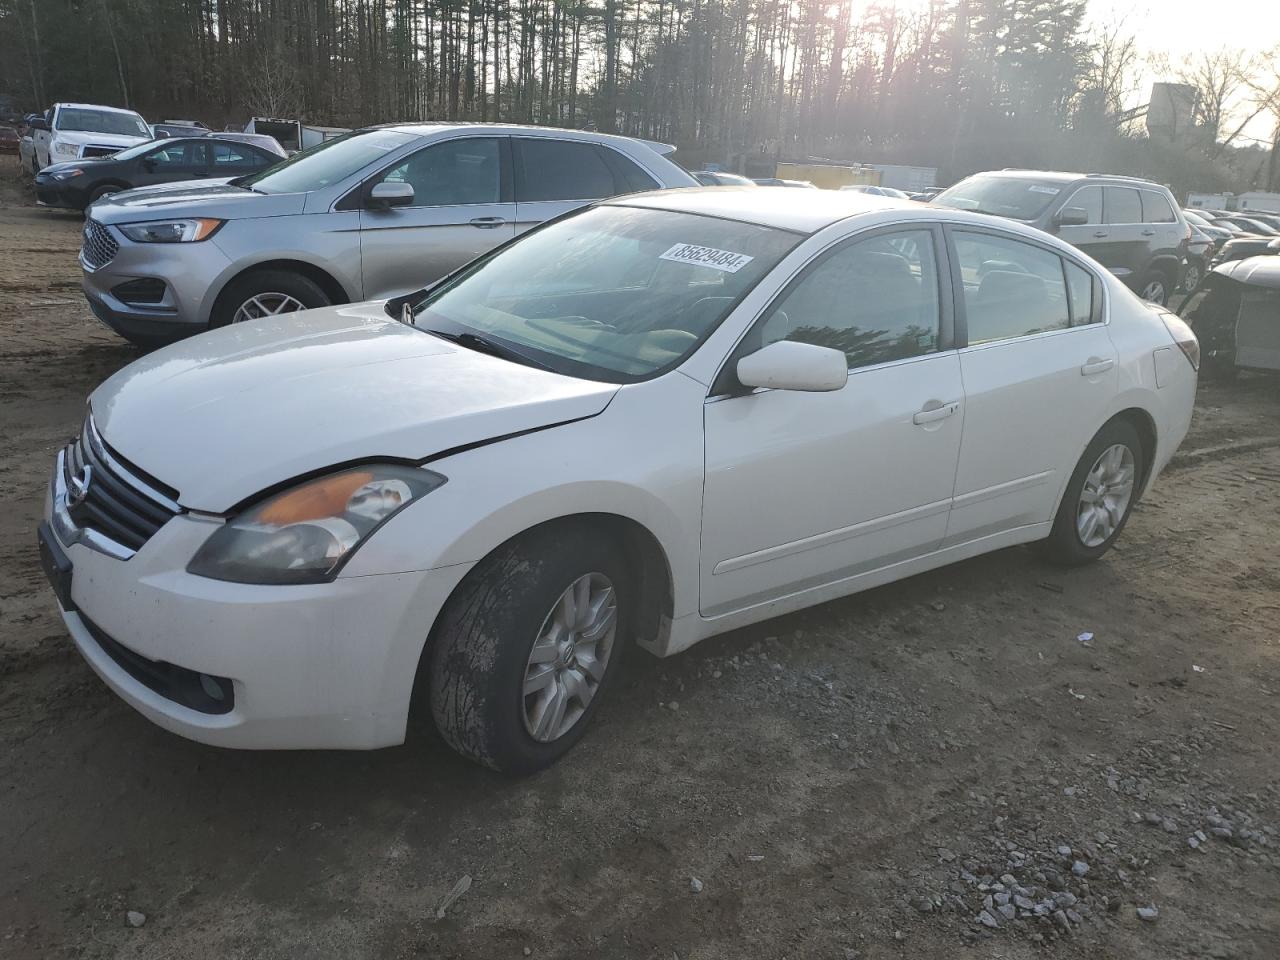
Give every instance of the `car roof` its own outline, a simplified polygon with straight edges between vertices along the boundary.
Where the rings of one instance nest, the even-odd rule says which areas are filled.
[[[925,208],[914,201],[885,197],[858,191],[798,190],[787,187],[759,186],[721,186],[712,188],[686,188],[629,195],[606,201],[608,205],[627,205],[704,215],[803,233],[813,233],[841,220],[861,214],[895,209],[916,210]]]
[[[1220,273],[1244,284],[1271,289],[1280,289],[1280,255],[1263,255],[1226,263],[1214,268],[1214,272]]]
[[[1115,185],[1126,185],[1143,188],[1165,189],[1161,184],[1147,179],[1119,174],[1094,173],[1090,174],[1065,171],[1050,171],[1015,168],[1008,168],[999,170],[979,171],[972,176],[995,175],[1012,179],[1023,179],[1065,183],[1085,181]]]
[[[382,124],[361,129],[371,129],[388,130],[424,136],[454,129],[460,130],[481,128],[496,134],[522,134],[573,139],[584,139],[602,143],[611,142],[642,143],[661,155],[665,156],[675,152],[674,145],[644,139],[597,132],[538,125],[482,122],[450,121],[420,121],[422,122]]]
[[[113,112],[132,115],[138,115],[136,111],[125,108],[120,108],[98,104],[71,102],[59,102],[54,106],[81,109],[89,109],[106,112]]]

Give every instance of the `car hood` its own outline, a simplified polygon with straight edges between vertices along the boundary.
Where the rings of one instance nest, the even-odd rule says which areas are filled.
[[[40,168],[37,179],[43,178],[46,174],[50,176],[63,170],[76,169],[86,169],[110,159],[106,157],[97,157],[93,158],[84,158],[76,160],[52,163]]]
[[[122,149],[150,141],[151,137],[109,134],[84,131],[57,130],[52,133],[51,138],[63,143],[68,143],[82,146],[89,144],[97,146],[116,146]]]
[[[302,213],[306,194],[264,194],[231,185],[228,178],[177,182],[122,191],[108,196],[94,204],[94,219],[106,224],[129,223],[166,217],[207,217],[231,219],[293,215]]]
[[[178,492],[177,501],[189,509],[223,513],[270,486],[335,465],[376,458],[425,459],[448,450],[595,415],[603,411],[619,387],[532,368],[468,349],[389,319],[378,302],[314,310],[220,328],[154,352],[119,371],[91,394],[90,409],[101,435],[120,457]]]

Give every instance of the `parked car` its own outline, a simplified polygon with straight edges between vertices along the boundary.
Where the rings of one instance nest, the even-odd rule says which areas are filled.
[[[1216,241],[1194,224],[1190,224],[1191,236],[1188,241],[1185,267],[1181,287],[1184,291],[1189,292],[1194,290],[1209,268],[1217,249]]]
[[[1212,224],[1210,220],[1196,211],[1183,209],[1183,215],[1189,224],[1203,232],[1219,244],[1231,239],[1234,235],[1230,230]]]
[[[755,181],[740,175],[721,171],[699,170],[691,174],[698,183],[705,186],[756,186]]]
[[[847,184],[840,187],[840,191],[860,192],[872,195],[890,197],[897,199],[913,199],[906,192],[892,188],[868,184]]]
[[[201,136],[210,132],[208,127],[204,123],[194,120],[164,120],[152,125],[153,134],[155,138],[160,138],[186,136]]]
[[[105,156],[153,139],[150,128],[140,115],[133,111],[99,105],[72,103],[57,103],[45,115],[30,122],[33,131],[34,151],[32,174],[52,163],[75,159]]]
[[[1219,264],[1261,255],[1272,255],[1280,253],[1280,238],[1243,236],[1228,241],[1219,248],[1214,257],[1212,267]]]
[[[243,142],[255,146],[283,159],[289,155],[285,149],[275,137],[262,134],[230,132],[222,132],[214,134],[205,134],[209,136],[215,136],[221,139]]]
[[[128,703],[168,730],[215,745],[261,748],[373,748],[402,742],[412,702],[429,710],[447,742],[468,757],[512,774],[550,765],[579,739],[637,643],[659,656],[678,653],[706,637],[1003,547],[1031,542],[1057,563],[1082,564],[1104,555],[1187,431],[1196,389],[1197,340],[1180,318],[1140,300],[1070,244],[1009,220],[834,192],[702,189],[614,198],[535,229],[428,290],[396,301],[321,309],[224,328],[163,349],[119,371],[90,396],[82,437],[58,454],[39,540],[69,633],[94,670]]]
[[[1257,236],[1280,236],[1280,230],[1257,219],[1240,216],[1219,217],[1212,222],[1216,225],[1225,225],[1229,224],[1236,227],[1246,234],[1251,234]]]
[[[35,177],[36,200],[42,205],[83,210],[105,196],[134,188],[167,183],[221,178],[221,182],[262,170],[281,161],[280,156],[242,142],[206,136],[155,140],[124,150],[109,157],[58,163],[44,168]]]
[[[1092,256],[1146,300],[1164,304],[1171,293],[1181,285],[1191,232],[1169,189],[1153,182],[1122,176],[1014,170],[972,175],[934,198],[933,205],[993,214],[1024,222],[1058,236]]]
[[[1234,378],[1240,370],[1280,372],[1280,256],[1270,255],[1231,261],[1214,267],[1194,294],[1187,299],[1180,312],[1201,341],[1206,376],[1225,379]]]
[[[777,186],[793,188],[812,189],[818,189],[814,184],[808,181],[773,178],[754,178],[753,182],[757,185],[762,186]]]
[[[215,327],[275,313],[401,294],[439,278],[538,223],[600,197],[661,187],[696,186],[696,181],[664,155],[675,148],[601,134],[510,125],[434,124],[370,128],[327,141],[268,169],[225,184],[145,189],[119,194],[97,202],[86,225],[80,259],[88,303],[102,321],[133,342],[152,346]]]

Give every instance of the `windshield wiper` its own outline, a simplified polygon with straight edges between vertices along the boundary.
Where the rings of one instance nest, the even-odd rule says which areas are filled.
[[[554,372],[554,368],[549,365],[507,345],[479,334],[468,332],[451,333],[430,328],[419,328],[430,334],[471,349],[510,361]]]

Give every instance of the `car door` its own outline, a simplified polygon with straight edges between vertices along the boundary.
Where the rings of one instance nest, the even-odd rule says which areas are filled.
[[[944,536],[960,446],[963,400],[959,360],[951,341],[951,308],[940,231],[927,225],[887,229],[841,242],[814,260],[774,299],[728,361],[730,372],[738,359],[776,340],[797,340],[844,350],[851,370],[845,388],[828,393],[733,389],[733,374],[723,374],[704,407],[705,468],[699,605],[704,616],[714,616],[848,577],[933,550]]]
[[[364,294],[368,298],[387,297],[409,292],[439,278],[514,236],[515,205],[511,198],[507,137],[477,136],[438,141],[396,161],[366,185],[367,189],[384,182],[408,183],[415,191],[410,205],[379,209],[366,206],[360,216],[360,240]]]
[[[1110,230],[1104,219],[1103,189],[1100,185],[1092,184],[1077,188],[1059,209],[1080,208],[1086,212],[1088,219],[1085,224],[1059,226],[1056,232],[1061,239],[1083,251],[1111,270],[1113,264],[1119,265],[1115,250],[1110,242]]]
[[[1106,222],[1108,254],[1109,262],[1103,261],[1109,270],[1132,288],[1136,288],[1147,265],[1148,238],[1144,233],[1148,226],[1144,225],[1140,192],[1137,188],[1108,185],[1104,187],[1104,215]]]
[[[516,232],[521,232],[592,201],[628,191],[625,185],[620,186],[602,148],[592,142],[546,137],[514,137],[512,141],[515,178]]]
[[[245,144],[223,141],[213,140],[208,143],[209,157],[209,176],[221,178],[243,176],[263,166],[255,149]]]
[[[194,140],[171,140],[137,158],[129,175],[131,186],[139,187],[208,177],[208,159],[207,144]]]
[[[948,546],[1051,520],[1060,492],[1083,449],[1101,425],[1117,388],[1117,353],[1105,324],[1102,281],[1085,266],[1029,239],[958,224],[947,228],[957,296],[957,324],[963,345],[959,357],[965,390],[964,432],[946,542]]]

